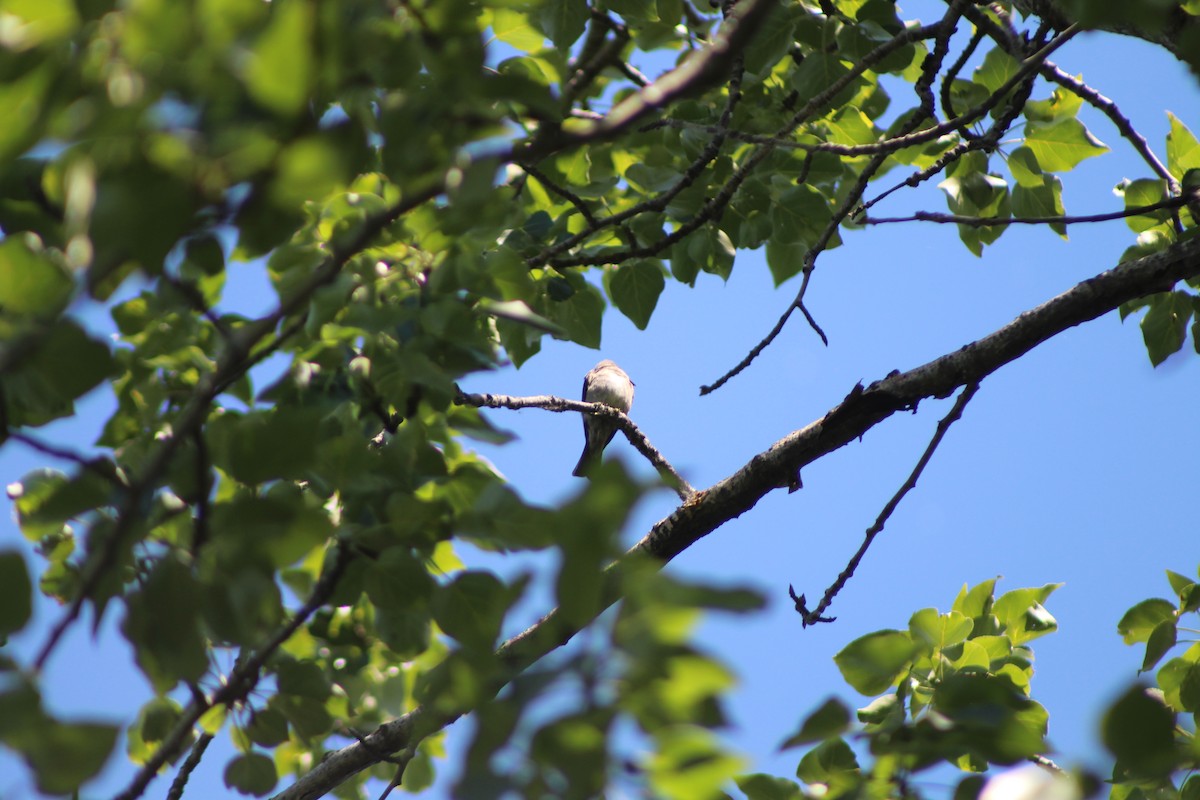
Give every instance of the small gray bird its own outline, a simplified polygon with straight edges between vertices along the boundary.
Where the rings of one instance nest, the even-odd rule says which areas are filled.
[[[601,360],[584,378],[582,396],[583,402],[602,403],[626,413],[630,410],[633,401],[635,385],[626,373],[611,360]],[[618,426],[613,419],[584,413],[583,418],[585,441],[583,452],[572,474],[581,478],[594,462],[599,461],[604,449],[614,436]]]

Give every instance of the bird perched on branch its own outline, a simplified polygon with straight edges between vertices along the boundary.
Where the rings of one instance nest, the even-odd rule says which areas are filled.
[[[602,403],[626,413],[630,410],[633,401],[635,385],[626,373],[612,361],[606,359],[598,363],[584,378],[582,396],[583,402]],[[577,477],[582,477],[592,464],[599,460],[606,445],[613,439],[618,427],[614,419],[591,414],[583,414],[585,445],[581,456],[572,474]]]

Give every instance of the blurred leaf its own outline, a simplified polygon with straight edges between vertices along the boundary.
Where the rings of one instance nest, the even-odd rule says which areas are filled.
[[[246,69],[246,84],[252,96],[265,107],[280,115],[289,116],[299,113],[307,101],[314,70],[312,58],[313,52],[312,10],[308,3],[297,0],[272,3],[272,15],[267,27],[251,50]]]
[[[62,266],[52,263],[36,236],[9,236],[0,241],[0,310],[20,314],[43,315],[49,316],[57,313],[64,307],[73,287],[73,282]]]
[[[859,784],[862,779],[861,769],[853,751],[843,739],[838,738],[823,742],[805,755],[801,760],[797,768],[797,777],[809,784],[827,787],[823,794],[837,796]]]
[[[276,670],[278,691],[284,694],[320,700],[324,700],[330,696],[331,688],[329,680],[321,666],[313,661],[294,661],[284,660],[277,665]]]
[[[274,762],[265,755],[258,753],[247,753],[235,757],[227,763],[224,773],[224,783],[227,788],[233,789],[242,795],[265,796],[273,789],[278,780]]]
[[[491,649],[497,639],[504,616],[513,599],[508,588],[491,573],[480,571],[467,571],[459,574],[447,585],[439,589],[433,600],[434,619],[442,630],[468,648]]]
[[[122,626],[124,635],[136,649],[138,664],[160,694],[169,691],[180,681],[198,681],[208,669],[207,647],[198,626],[199,588],[189,569],[174,558],[164,558],[154,569],[144,583],[144,587],[128,599],[128,613]]]
[[[32,586],[23,557],[16,551],[6,550],[0,552],[0,642],[13,633],[22,629],[29,620],[32,612]]]
[[[849,710],[838,700],[830,698],[804,720],[798,731],[787,738],[779,749],[788,749],[801,745],[841,736],[847,731],[851,720]]]
[[[253,711],[246,729],[250,738],[255,744],[265,747],[274,747],[288,741],[288,725],[285,717],[274,709],[266,708]]]
[[[1152,778],[1165,776],[1175,766],[1174,745],[1174,715],[1161,702],[1150,695],[1145,687],[1135,684],[1110,707],[1104,719],[1102,727],[1104,744],[1119,762],[1138,776]]]
[[[748,800],[801,800],[804,796],[799,787],[794,781],[761,773],[738,776],[734,780],[738,787],[746,796]]]
[[[583,1],[568,0],[544,4],[536,13],[538,22],[546,35],[560,51],[565,51],[583,34],[589,15],[587,6]]]
[[[44,728],[36,731],[34,740],[24,753],[36,776],[38,791],[52,795],[65,795],[77,791],[82,784],[98,774],[107,761],[114,747],[119,731],[116,726],[96,723],[64,723],[49,721]]]

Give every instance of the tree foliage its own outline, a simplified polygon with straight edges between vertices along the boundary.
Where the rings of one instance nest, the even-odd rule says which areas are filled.
[[[995,594],[992,582],[965,589],[946,613],[922,609],[902,628],[855,638],[835,660],[848,685],[871,700],[856,713],[834,700],[805,717],[784,747],[801,749],[796,780],[751,773],[721,745],[722,698],[734,675],[688,637],[699,611],[752,614],[763,602],[754,592],[688,583],[658,571],[664,563],[777,488],[798,488],[800,469],[903,409],[972,385],[1062,330],[1115,309],[1136,313],[1153,364],[1200,340],[1200,141],[1173,115],[1166,143],[1149,143],[1111,100],[1052,62],[1056,49],[1084,29],[1145,38],[1200,69],[1200,5],[1188,2],[947,2],[934,22],[905,21],[883,0],[730,0],[715,10],[683,0],[204,0],[190,5],[142,0],[10,0],[0,10],[0,338],[0,445],[31,447],[73,467],[36,471],[8,488],[23,531],[45,560],[32,575],[19,553],[0,551],[0,637],[27,627],[34,584],[64,607],[31,664],[0,653],[0,741],[22,754],[44,792],[70,794],[115,756],[113,725],[60,721],[41,705],[38,672],[81,618],[113,615],[156,695],[128,724],[128,757],[140,768],[123,797],[137,798],[160,772],[174,770],[180,788],[214,736],[230,734],[241,752],[224,767],[226,785],[248,795],[359,797],[371,775],[419,792],[433,779],[444,726],[466,713],[480,717],[459,789],[464,796],[594,796],[623,779],[653,795],[698,798],[738,789],[750,798],[910,795],[913,774],[947,763],[967,773],[956,796],[974,797],[987,765],[1044,759],[1046,712],[1031,696],[1031,641],[1057,627],[1045,606],[1054,586]],[[642,438],[683,502],[627,554],[616,539],[646,487],[611,465],[561,508],[531,506],[471,445],[504,440],[479,407],[520,407],[522,400],[460,393],[464,376],[537,357],[547,336],[597,348],[607,305],[645,329],[665,289],[731,273],[738,253],[762,248],[775,284],[801,283],[773,332],[709,392],[746,367],[797,311],[823,337],[803,298],[823,252],[842,245],[842,232],[885,223],[876,205],[897,191],[936,181],[948,210],[915,218],[955,224],[965,249],[978,257],[1015,223],[1068,230],[1062,183],[1076,166],[1109,150],[1077,117],[1085,103],[1109,117],[1146,169],[1121,186],[1115,210],[1135,234],[1109,270],[960,351],[872,384],[704,492],[694,492]],[[1108,711],[1104,740],[1118,761],[1111,795],[1198,796],[1197,778],[1173,782],[1200,754],[1179,716],[1200,712],[1200,649],[1175,656],[1180,621],[1200,605],[1195,581],[1171,572],[1172,599],[1141,602],[1120,623],[1127,642],[1144,646],[1158,689],[1133,688]],[[555,550],[561,558],[553,613],[508,641],[506,617],[526,586],[459,563],[456,541],[491,550]],[[75,402],[103,383],[117,400],[94,448],[82,453],[44,440],[37,429],[75,413]],[[249,262],[266,264],[275,304],[255,317],[227,311],[226,278]],[[119,333],[105,341],[78,314],[86,297],[104,303]],[[590,624],[597,638],[551,665],[538,660]],[[550,719],[529,712],[553,692],[573,699]],[[646,750],[630,777],[617,774],[630,740]],[[282,379],[260,386],[267,360],[289,364]],[[797,597],[805,625],[821,622],[827,598],[811,612]],[[557,398],[526,398],[525,404],[565,410]],[[520,769],[493,757],[517,752]]]

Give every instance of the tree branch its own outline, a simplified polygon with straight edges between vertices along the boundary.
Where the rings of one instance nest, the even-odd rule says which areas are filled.
[[[960,224],[974,227],[1003,226],[1017,224],[1033,225],[1093,223],[1123,219],[1164,210],[1177,209],[1200,198],[1200,191],[1193,190],[1183,195],[1148,205],[1128,208],[1121,211],[1087,215],[1064,215],[1033,217],[975,217],[963,215],[920,211],[908,216],[886,218],[864,217],[859,220],[863,225],[874,225],[920,221],[948,224]]]
[[[192,773],[198,765],[206,750],[215,737],[211,734],[205,732],[195,742],[187,758],[177,774],[166,796],[166,800],[180,800]]]
[[[238,664],[229,674],[218,691],[209,699],[201,696],[190,703],[172,729],[142,766],[124,791],[115,796],[114,800],[137,800],[164,764],[177,752],[200,718],[210,709],[219,705],[227,705],[243,699],[259,680],[261,670],[271,656],[285,642],[331,597],[349,562],[349,555],[342,547],[333,550],[327,567],[314,586],[308,599],[293,615],[264,645]]]
[[[697,492],[659,523],[606,573],[606,589],[595,616],[618,600],[622,570],[630,559],[650,557],[664,564],[725,523],[751,509],[766,493],[788,485],[800,468],[862,436],[876,424],[927,397],[946,397],[959,387],[975,383],[1063,331],[1106,314],[1128,301],[1170,289],[1177,281],[1200,276],[1200,240],[1189,240],[1150,256],[1130,261],[1085,281],[1019,317],[1008,325],[962,348],[904,373],[896,372],[864,389],[857,385],[843,401],[818,420],[784,437],[712,488]],[[468,708],[438,708],[423,704],[365,736],[369,747],[356,743],[330,753],[318,766],[276,796],[275,800],[312,800],[337,787],[342,781],[380,761],[378,754],[414,747],[424,738],[468,712]],[[555,609],[530,628],[504,643],[496,653],[497,675],[486,688],[492,695],[533,662],[570,640],[589,620],[568,624]]]
[[[554,412],[576,411],[582,413],[608,417],[614,420],[631,444],[666,478],[681,500],[687,501],[696,491],[651,443],[648,438],[627,415],[606,404],[577,401],[550,395],[521,397],[487,394],[471,394],[459,392],[455,403],[477,407],[502,408],[514,410],[526,408],[539,408]]]
[[[907,493],[913,489],[951,425],[961,418],[962,412],[978,390],[980,384],[976,382],[967,386],[959,396],[951,410],[938,424],[934,435],[909,476],[881,511],[873,525],[865,532],[863,541],[844,569],[826,591],[817,607],[803,616],[803,625],[806,627],[818,621],[824,621],[821,616],[855,572],[876,536],[883,530],[888,520]]]

